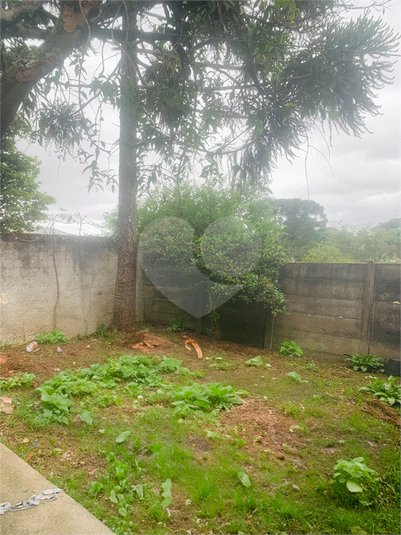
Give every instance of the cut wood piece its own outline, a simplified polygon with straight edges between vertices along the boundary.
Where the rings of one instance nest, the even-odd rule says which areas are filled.
[[[192,339],[185,335],[183,335],[183,337],[185,340],[185,346],[188,350],[192,350],[191,349],[189,346],[190,343],[194,348],[196,352],[199,359],[202,359],[203,355],[202,351],[200,347],[197,342],[193,339]]]

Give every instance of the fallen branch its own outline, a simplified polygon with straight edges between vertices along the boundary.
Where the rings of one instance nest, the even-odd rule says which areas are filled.
[[[191,349],[189,345],[190,344],[193,346],[196,352],[199,359],[202,359],[203,355],[202,351],[200,347],[194,339],[192,339],[185,335],[183,335],[183,337],[185,340],[185,346],[190,352],[191,350]]]

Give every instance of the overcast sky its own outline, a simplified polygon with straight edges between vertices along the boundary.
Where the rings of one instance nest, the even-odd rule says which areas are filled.
[[[367,118],[366,123],[371,133],[365,133],[361,138],[333,133],[330,150],[326,143],[330,138],[327,130],[325,139],[317,132],[311,134],[310,143],[322,152],[324,156],[312,148],[305,163],[305,152],[299,151],[299,157],[292,162],[280,161],[272,176],[271,189],[275,198],[308,198],[307,181],[309,185],[309,198],[324,206],[329,221],[355,225],[383,222],[400,216],[401,195],[400,180],[400,119],[400,64],[398,60],[394,73],[394,83],[380,91],[377,101],[381,106],[381,116]],[[83,167],[69,158],[63,162],[51,151],[45,151],[36,145],[26,148],[26,154],[38,156],[42,163],[39,179],[42,183],[42,190],[56,198],[58,203],[50,208],[50,213],[57,213],[61,207],[71,213],[79,212],[88,219],[101,222],[103,213],[111,211],[117,205],[117,192],[113,193],[109,190],[88,193],[88,174],[82,174]],[[385,15],[385,20],[399,32],[400,28],[400,0],[393,0],[391,7]],[[118,138],[118,116],[111,117],[107,129],[115,131]],[[76,232],[77,226],[62,227],[69,232]],[[94,233],[93,228],[88,226],[83,233]]]

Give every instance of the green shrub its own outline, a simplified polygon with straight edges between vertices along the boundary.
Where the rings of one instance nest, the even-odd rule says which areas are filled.
[[[370,381],[367,386],[363,386],[358,389],[361,391],[366,391],[377,397],[382,401],[386,402],[392,406],[396,404],[401,404],[401,388],[400,384],[396,384],[397,378],[389,376],[387,380],[377,378]]]
[[[182,387],[177,387],[174,393],[174,401],[173,403],[176,407],[176,412],[183,416],[187,415],[194,411],[209,412],[229,409],[234,405],[239,405],[243,403],[239,395],[248,393],[242,391],[237,391],[230,385],[223,385],[216,382],[212,382],[207,384],[201,384],[195,383]]]
[[[189,328],[189,326],[183,323],[183,321],[179,319],[177,319],[171,321],[166,329],[169,332],[179,332],[190,329]]]
[[[356,371],[360,370],[363,372],[375,370],[383,366],[383,363],[381,358],[377,356],[369,354],[363,355],[358,354],[353,354],[350,358],[344,359],[347,361],[351,361],[354,370]]]
[[[290,342],[286,341],[287,342],[283,342],[280,346],[280,353],[281,355],[290,356],[294,356],[299,357],[303,356],[303,352],[300,346],[299,346],[293,341]]]

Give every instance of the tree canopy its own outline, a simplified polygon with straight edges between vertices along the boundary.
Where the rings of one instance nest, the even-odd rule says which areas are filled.
[[[151,150],[163,153],[171,165],[169,171],[184,171],[192,161],[187,153],[201,150],[204,175],[216,174],[216,158],[232,158],[232,171],[237,180],[260,180],[264,171],[271,169],[277,156],[283,154],[291,157],[315,121],[330,118],[337,128],[359,135],[363,131],[365,113],[377,114],[378,108],[374,101],[375,90],[387,82],[392,63],[388,55],[397,48],[394,33],[379,19],[364,16],[346,21],[344,15],[353,2],[330,0],[299,1],[295,0],[219,1],[176,1],[128,2],[104,0],[64,1],[21,0],[2,2],[1,19],[2,41],[2,91],[1,110],[2,132],[10,125],[19,107],[19,118],[36,122],[36,135],[38,139],[50,138],[61,144],[78,143],[79,135],[85,132],[94,139],[95,134],[83,120],[89,102],[98,98],[116,105],[128,105],[139,126],[136,143],[145,155]],[[126,96],[121,94],[118,68],[111,75],[102,63],[103,58],[89,55],[90,45],[108,42],[122,49],[133,45],[138,58],[127,81]],[[63,79],[63,65],[67,57],[73,64],[78,80]],[[84,80],[88,61],[100,64],[93,81]],[[163,171],[159,167],[143,166],[143,173],[149,181]],[[69,106],[64,100],[63,91],[75,95]],[[123,24],[127,12],[136,14]],[[36,103],[41,111],[32,113]],[[58,89],[55,97],[50,88]]]
[[[158,262],[162,266],[168,265],[180,271],[180,280],[184,280],[186,267],[189,274],[194,264],[211,282],[217,283],[216,289],[210,288],[210,300],[213,301],[213,294],[230,293],[234,285],[242,288],[235,298],[248,302],[258,302],[271,309],[275,315],[284,308],[284,297],[278,286],[279,271],[286,260],[284,249],[280,243],[282,230],[275,220],[273,210],[268,200],[255,195],[245,198],[228,186],[217,188],[205,184],[198,187],[195,183],[187,183],[163,188],[158,187],[138,205],[138,224],[141,234],[141,249],[145,266]],[[175,278],[171,282],[176,285],[181,282]]]
[[[327,218],[324,211],[324,207],[311,200],[303,200],[295,198],[293,199],[276,199],[272,201],[274,206],[277,219],[283,227],[285,234],[284,243],[289,258],[297,261],[301,260],[309,248],[325,239],[324,231],[327,223]]]
[[[2,233],[17,232],[21,233],[34,231],[38,222],[46,220],[48,206],[57,202],[53,197],[39,191],[40,184],[37,180],[39,173],[39,163],[37,159],[27,156],[17,149],[12,139],[6,137],[2,139],[0,155],[1,177],[0,206],[0,229]]]

